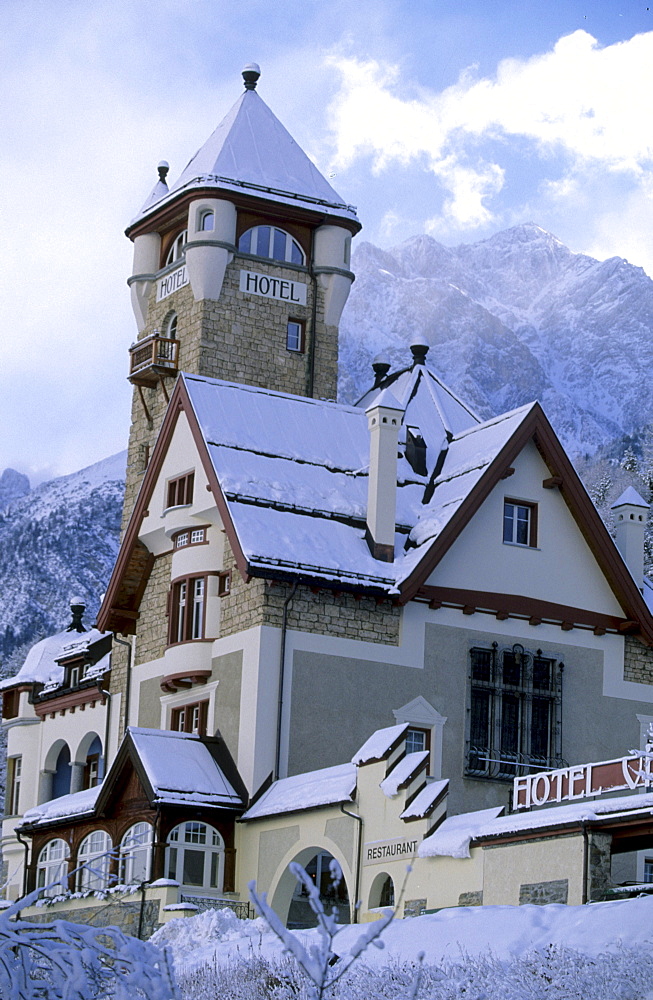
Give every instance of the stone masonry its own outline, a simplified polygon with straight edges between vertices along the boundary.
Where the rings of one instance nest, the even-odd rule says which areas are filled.
[[[624,681],[653,685],[653,649],[645,645],[639,640],[630,636],[626,636],[624,654]]]

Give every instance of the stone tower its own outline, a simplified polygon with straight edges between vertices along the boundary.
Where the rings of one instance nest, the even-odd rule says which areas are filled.
[[[168,163],[158,164],[159,179],[143,207],[126,232],[134,244],[133,272],[129,282],[139,338],[130,350],[130,380],[134,385],[124,518],[126,523],[165,410],[174,378],[179,370],[308,396],[335,398],[337,385],[338,323],[354,277],[349,268],[351,237],[361,229],[354,208],[344,203],[255,91],[260,69],[254,63],[244,69],[245,92],[170,188],[167,183]]]

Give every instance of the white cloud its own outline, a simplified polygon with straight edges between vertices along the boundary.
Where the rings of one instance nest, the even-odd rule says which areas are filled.
[[[526,59],[503,59],[493,78],[476,79],[471,71],[462,74],[457,84],[435,94],[422,88],[411,97],[399,92],[400,77],[397,68],[332,54],[329,62],[342,73],[341,87],[329,110],[335,146],[334,162],[345,168],[362,156],[371,156],[375,171],[383,171],[392,164],[421,164],[435,175],[446,193],[443,220],[430,220],[431,228],[445,222],[468,228],[492,221],[492,197],[500,192],[505,182],[504,164],[497,162],[496,140],[505,144],[506,163],[511,155],[509,139],[517,137],[526,140],[542,160],[562,153],[566,156],[568,175],[554,180],[551,195],[570,193],[573,175],[592,165],[642,178],[653,157],[653,125],[641,99],[653,90],[653,31],[604,48],[587,32],[580,30],[560,39],[551,51]],[[494,140],[492,158],[483,144],[485,140]]]

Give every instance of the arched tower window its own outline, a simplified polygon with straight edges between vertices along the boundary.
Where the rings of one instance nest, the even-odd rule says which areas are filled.
[[[166,319],[163,325],[163,336],[168,339],[176,339],[177,335],[178,321],[177,313],[172,312]]]
[[[243,253],[248,253],[259,256],[300,265],[305,265],[305,255],[300,245],[290,234],[279,228],[268,226],[257,226],[249,229],[242,234],[238,242],[238,250]]]
[[[217,830],[207,824],[196,822],[186,822],[175,827],[169,835],[166,851],[166,877],[177,881],[186,888],[218,891],[222,891],[224,866],[224,842]]]
[[[53,839],[46,844],[39,854],[37,864],[37,887],[44,890],[43,896],[54,896],[68,890],[68,883],[61,880],[67,879],[69,851],[68,843],[61,839]]]
[[[104,830],[96,830],[83,839],[79,847],[77,855],[77,865],[80,869],[77,873],[77,891],[106,889],[109,883],[110,853],[112,849],[112,840]]]
[[[201,231],[214,231],[214,226],[215,216],[213,211],[209,210],[203,212],[200,216],[198,229]]]
[[[125,884],[142,883],[149,880],[150,876],[153,835],[153,826],[146,822],[139,822],[128,829],[122,839],[120,847],[120,881]]]
[[[166,266],[175,262],[184,256],[184,248],[187,241],[187,229],[184,229],[174,240],[166,258]]]

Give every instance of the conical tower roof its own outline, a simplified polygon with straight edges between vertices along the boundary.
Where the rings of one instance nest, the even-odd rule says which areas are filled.
[[[211,188],[251,195],[278,203],[296,205],[353,222],[356,230],[360,228],[354,207],[345,203],[253,88],[259,71],[257,67],[247,67],[243,73],[247,88],[209,138],[191,159],[167,194],[163,192],[160,200],[152,202],[153,191],[132,225],[171,200],[193,188]]]

